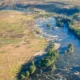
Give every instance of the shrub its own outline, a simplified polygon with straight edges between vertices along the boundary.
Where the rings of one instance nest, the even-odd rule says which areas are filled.
[[[55,44],[53,40],[50,44],[48,49],[48,53],[50,53],[54,51],[54,48]]]
[[[26,78],[24,73],[21,74],[21,79],[24,80],[26,79],[24,78]]]
[[[26,71],[26,77],[29,77],[30,76],[30,72],[28,71]]]
[[[69,44],[68,47],[68,53],[73,53],[74,51],[74,45],[73,44]]]
[[[59,51],[56,50],[56,52],[53,48],[51,44],[50,50],[49,48],[47,54],[43,59],[42,57],[42,60],[40,62],[40,66],[43,67],[48,67],[52,65],[56,60],[59,55]]]
[[[36,67],[34,63],[33,61],[29,68],[30,74],[32,74],[36,71]]]
[[[50,45],[50,48],[54,48],[55,44],[55,42],[53,40]]]
[[[38,65],[42,70],[42,68],[46,68],[51,66],[57,59],[59,55],[59,51],[55,50],[54,51],[54,47],[55,43],[52,41],[49,46],[48,52],[47,53],[45,57],[41,59],[38,63]],[[30,76],[31,75],[35,73],[36,69],[37,69],[35,64],[33,60],[32,62],[25,71],[25,75],[23,72],[21,75],[22,80],[24,80]],[[55,66],[53,66],[53,69],[55,69]],[[39,71],[43,72],[41,70]]]
[[[63,27],[64,23],[63,24],[62,19],[58,18],[57,19],[56,25],[59,27]]]
[[[52,71],[53,71],[57,68],[56,67],[54,64],[52,67]]]

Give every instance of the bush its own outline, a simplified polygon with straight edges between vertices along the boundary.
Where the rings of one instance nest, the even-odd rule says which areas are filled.
[[[55,42],[53,40],[50,45],[50,48],[54,48],[55,44]]]
[[[48,49],[48,53],[51,53],[54,49],[55,44],[53,40],[50,44]]]
[[[21,74],[21,79],[24,80],[26,79],[24,78],[26,78],[24,73]]]
[[[73,53],[74,51],[74,45],[73,44],[69,44],[68,47],[68,53]]]
[[[29,68],[30,74],[32,74],[36,71],[36,67],[34,63],[33,61]]]
[[[49,46],[47,54],[44,58],[41,59],[40,63],[39,63],[41,67],[48,67],[52,65],[56,60],[59,55],[59,51],[55,50],[54,47],[55,43],[52,41]]]
[[[29,77],[30,76],[30,72],[28,71],[26,71],[26,76]]]
[[[57,59],[59,55],[59,51],[55,50],[54,51],[54,47],[55,43],[52,41],[49,46],[48,52],[47,53],[45,57],[41,59],[38,63],[38,65],[41,69],[44,68],[50,67]],[[37,69],[35,64],[33,60],[32,62],[27,68],[24,73],[21,74],[21,80],[25,80],[27,78],[31,75],[35,73],[36,69]],[[55,66],[52,67],[55,69]],[[42,72],[42,71],[41,70],[41,72]]]
[[[73,20],[69,18],[65,17],[57,17],[56,20],[57,20],[56,25],[59,27],[63,27],[65,23],[66,24],[73,24]]]
[[[54,64],[52,67],[52,71],[56,70],[56,66]]]
[[[64,24],[61,18],[57,18],[56,26],[57,25],[59,27],[63,27]]]

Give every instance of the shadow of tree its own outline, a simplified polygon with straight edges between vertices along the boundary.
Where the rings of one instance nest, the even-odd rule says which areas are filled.
[[[16,77],[17,77],[18,80],[22,80],[21,75],[23,72],[24,74],[26,70],[27,70],[31,63],[31,61],[28,62],[22,65],[20,70]]]
[[[47,45],[47,46],[44,50],[45,53],[44,53],[41,55],[34,56],[30,58],[28,62],[23,64],[20,69],[18,73],[17,74],[16,78],[18,79],[16,80],[22,80],[21,75],[23,72],[25,74],[28,69],[29,71],[29,68],[32,63],[33,60],[35,64],[35,65],[37,68],[38,70],[39,66],[38,66],[41,59],[47,55],[46,53],[50,45],[51,44]]]
[[[42,58],[42,57],[46,56],[46,54],[42,54],[44,55],[32,57],[28,62],[22,65],[20,70],[16,77],[17,77],[18,80],[22,80],[21,75],[23,72],[25,74],[28,69],[29,71],[29,66],[31,65],[32,61],[34,61],[37,68],[39,66],[37,66],[39,62]]]

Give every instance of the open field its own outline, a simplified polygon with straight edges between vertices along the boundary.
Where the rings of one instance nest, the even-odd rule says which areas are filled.
[[[34,34],[32,30],[31,31],[31,27],[33,28],[32,23],[34,19],[34,15],[27,15],[23,13],[16,11],[0,11],[0,80],[15,80],[15,76],[16,76],[22,64],[24,64],[26,62],[36,53],[44,49],[46,46],[47,41],[45,39],[34,36]]]

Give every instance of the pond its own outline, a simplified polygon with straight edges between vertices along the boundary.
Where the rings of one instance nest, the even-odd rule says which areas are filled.
[[[80,80],[80,42],[73,33],[71,33],[68,29],[68,25],[66,24],[61,28],[62,27],[57,27],[56,24],[56,19],[54,17],[51,17],[47,18],[39,18],[35,20],[36,27],[37,25],[38,27],[41,31],[40,36],[42,36],[49,40],[49,41],[51,40],[52,42],[52,40],[59,44],[60,44],[60,49],[59,47],[60,53],[60,54],[59,58],[55,64],[56,64],[57,69],[55,71],[51,71],[39,73],[34,74],[30,79],[31,80]],[[74,53],[72,54],[64,54],[64,52],[67,48],[68,44],[70,44],[70,43],[74,45]],[[50,26],[48,29],[47,24],[51,25]]]

